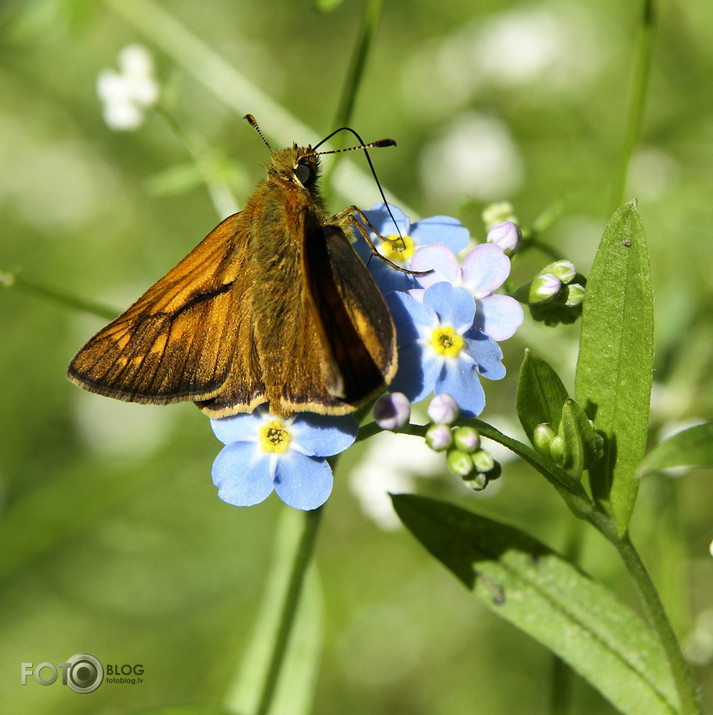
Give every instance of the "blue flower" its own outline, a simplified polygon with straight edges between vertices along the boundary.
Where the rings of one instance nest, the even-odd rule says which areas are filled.
[[[432,270],[429,274],[415,277],[422,288],[415,288],[408,292],[420,301],[425,289],[441,281],[446,281],[456,286],[462,286],[468,290],[475,300],[476,308],[474,327],[497,341],[505,340],[511,337],[523,322],[524,314],[522,306],[513,297],[492,293],[503,284],[510,272],[510,260],[499,246],[489,243],[476,245],[465,258],[461,267],[452,249],[440,243],[434,243],[416,251],[411,264],[412,269],[418,271]]]
[[[252,413],[211,420],[211,426],[217,438],[226,445],[217,456],[212,466],[212,479],[222,500],[235,506],[250,506],[264,501],[274,489],[283,502],[296,509],[312,510],[322,505],[331,493],[333,481],[331,469],[324,457],[335,455],[345,450],[354,442],[359,425],[353,417],[332,417],[302,412],[286,418],[269,414],[265,408],[259,408]]]
[[[484,391],[477,376],[495,380],[505,377],[505,369],[501,362],[502,352],[494,340],[473,325],[476,312],[475,299],[465,287],[457,287],[442,281],[430,286],[423,294],[421,301],[406,293],[393,293],[386,298],[397,328],[399,351],[399,370],[389,389],[402,392],[415,403],[433,392],[437,394],[448,393],[456,400],[464,416],[475,416],[481,412],[485,403]]]
[[[384,237],[391,241],[382,241],[370,230],[370,235],[379,253],[401,267],[410,269],[415,249],[437,241],[443,243],[456,252],[464,248],[470,239],[469,232],[457,219],[446,216],[433,216],[413,223],[396,207],[389,205],[394,221],[389,214],[386,205],[382,203],[364,212],[372,226]],[[383,261],[372,257],[371,250],[364,240],[360,239],[355,245],[357,252],[367,264],[383,294],[398,290],[405,291],[416,286],[414,276],[396,270]]]

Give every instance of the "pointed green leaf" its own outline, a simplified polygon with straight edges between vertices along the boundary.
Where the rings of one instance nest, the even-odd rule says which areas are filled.
[[[527,351],[521,367],[518,383],[516,402],[517,413],[524,430],[531,442],[535,428],[541,423],[548,423],[556,434],[559,428],[561,414],[563,405],[568,396],[566,389],[556,372],[543,360],[534,356]]]
[[[713,422],[707,422],[681,431],[673,435],[656,446],[646,456],[641,465],[641,472],[644,473],[678,467],[713,467]]]
[[[400,494],[392,496],[395,509],[404,524],[428,550],[461,580],[487,608],[515,625],[551,650],[602,693],[614,706],[624,713],[679,713],[677,695],[659,642],[640,617],[623,604],[609,591],[542,544],[513,528],[446,503],[420,496]]]
[[[582,332],[576,378],[576,397],[605,439],[603,457],[590,467],[590,479],[593,495],[615,519],[620,534],[626,531],[638,491],[637,469],[645,448],[653,365],[653,300],[648,252],[643,226],[634,201],[619,209],[610,220],[599,247],[587,284],[583,309]]]

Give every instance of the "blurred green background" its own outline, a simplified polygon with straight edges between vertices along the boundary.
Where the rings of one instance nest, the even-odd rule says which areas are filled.
[[[124,713],[150,706],[221,705],[240,667],[262,604],[275,543],[286,508],[276,498],[244,511],[218,501],[209,468],[220,447],[203,416],[190,403],[164,408],[123,404],[84,393],[63,377],[67,362],[103,321],[14,285],[0,291],[0,702],[5,713]],[[112,132],[102,120],[95,79],[125,45],[140,42],[153,53],[166,104],[200,151],[204,170],[227,181],[240,202],[262,176],[268,153],[241,115],[252,111],[274,146],[313,141],[335,129],[337,109],[364,14],[363,2],[346,1],[328,13],[302,1],[6,0],[0,9],[0,271],[19,271],[26,280],[122,308],[189,251],[219,220],[182,140],[160,114],[151,111],[137,132]],[[381,183],[413,217],[455,214],[483,241],[482,206],[508,198],[525,228],[556,199],[565,201],[562,217],[543,237],[587,273],[612,206],[611,185],[621,158],[640,2],[407,0],[385,4],[350,124],[367,140],[393,136],[399,147],[373,153]],[[425,491],[515,524],[557,549],[565,549],[577,526],[552,489],[529,468],[506,461],[503,478],[480,496],[469,492],[409,439],[385,439],[351,449],[339,466],[316,550],[323,621],[314,713],[549,713],[553,660],[546,650],[483,609],[395,523],[384,498],[385,489]],[[713,5],[697,0],[659,3],[642,139],[632,160],[626,198],[637,197],[651,247],[656,302],[657,351],[651,437],[710,417],[713,283]],[[651,477],[643,486],[632,534],[658,585],[711,709],[713,678],[713,494],[708,471],[671,478]],[[551,331],[528,322],[505,346],[508,379],[486,386],[488,401],[483,418],[515,436],[514,387],[524,347],[553,363],[571,390],[579,326]],[[106,664],[143,664],[141,685],[106,685],[86,697],[59,686],[20,685],[21,662],[61,662],[76,652],[93,653]],[[612,549],[601,538],[585,536],[580,564],[633,605],[636,597]],[[354,202],[365,209],[380,199],[374,183],[363,174],[326,189],[331,211]],[[574,677],[570,712],[609,713],[613,710],[594,690]],[[533,251],[514,268],[525,281],[548,260]],[[362,157],[348,159],[364,173]],[[301,122],[313,135],[296,135]]]

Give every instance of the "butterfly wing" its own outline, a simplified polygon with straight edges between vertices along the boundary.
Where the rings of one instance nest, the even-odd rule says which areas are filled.
[[[245,302],[250,300],[249,277],[246,273],[247,240],[238,240],[247,233],[249,218],[242,212],[227,218],[175,267],[142,295],[133,305],[88,341],[72,360],[67,372],[69,379],[89,391],[127,401],[164,404],[185,400],[205,400],[219,392],[229,373],[239,345],[248,346],[253,343],[252,328]],[[242,359],[242,401],[248,402],[259,397],[263,390],[259,364],[250,350],[239,351]],[[248,411],[247,406],[238,405],[234,411]]]
[[[346,402],[357,405],[366,401],[388,385],[397,371],[396,329],[386,303],[370,272],[356,252],[342,226],[328,224],[324,229],[327,262],[319,253],[311,257],[309,270],[321,278],[309,282],[313,298],[320,315],[323,328],[335,362],[341,375],[343,398]]]

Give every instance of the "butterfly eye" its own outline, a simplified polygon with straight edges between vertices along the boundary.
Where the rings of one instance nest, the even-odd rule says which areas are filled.
[[[294,170],[294,174],[301,184],[307,189],[314,182],[315,174],[310,165],[300,162]]]

